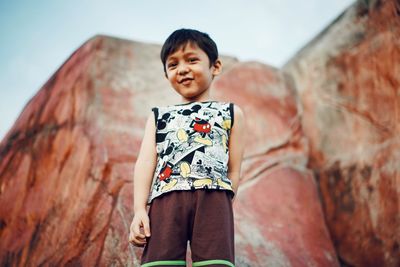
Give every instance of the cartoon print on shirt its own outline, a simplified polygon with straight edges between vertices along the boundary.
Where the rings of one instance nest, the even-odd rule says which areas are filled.
[[[232,190],[231,182],[227,176],[228,143],[231,125],[231,119],[229,111],[229,104],[221,102],[212,102],[208,104],[201,104],[195,103],[191,105],[159,107],[160,114],[156,116],[156,140],[158,160],[153,181],[153,189],[152,193],[148,198],[151,199],[166,192],[173,190],[192,190],[200,188],[221,189]]]
[[[204,109],[201,108],[201,105],[194,105],[189,109],[184,109],[176,112],[185,116],[189,119],[190,118],[191,120],[189,125],[191,129],[185,130],[180,128],[177,133],[179,140],[183,141],[183,140],[191,143],[193,141],[207,145],[212,145],[212,141],[205,136],[210,133],[210,138],[212,139],[211,127],[210,120],[211,119],[209,115],[204,114]],[[188,139],[194,136],[191,140]]]

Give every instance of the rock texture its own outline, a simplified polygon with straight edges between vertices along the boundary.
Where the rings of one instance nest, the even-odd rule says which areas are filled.
[[[138,266],[142,249],[130,246],[127,241],[133,213],[133,170],[143,133],[144,124],[152,106],[175,102],[179,97],[173,94],[162,72],[158,57],[160,47],[97,35],[81,47],[68,59],[26,106],[19,118],[0,144],[0,266]],[[295,90],[280,71],[256,62],[239,63],[233,58],[223,57],[225,71],[214,84],[214,99],[233,101],[242,107],[248,118],[248,136],[243,169],[243,180],[234,206],[235,212],[237,266],[339,266],[325,223],[313,175],[306,167],[308,147],[300,122]]]
[[[306,46],[284,66],[284,70],[293,77],[302,105],[302,125],[310,143],[310,166],[316,173],[320,187],[326,220],[343,266],[400,266],[400,94],[400,2],[395,0],[386,1],[358,1],[348,9],[332,24]]]

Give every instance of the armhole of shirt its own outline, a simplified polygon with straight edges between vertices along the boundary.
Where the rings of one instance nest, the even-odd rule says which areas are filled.
[[[151,110],[153,111],[154,115],[155,126],[157,129],[157,122],[158,114],[159,112],[157,107],[153,107]]]
[[[234,103],[230,103],[229,105],[229,109],[231,118],[231,130],[234,124]]]
[[[158,129],[157,126],[157,122],[159,114],[159,109],[156,107],[154,107],[151,109],[154,114],[155,126],[155,134],[154,134],[155,136],[154,137],[156,145],[156,150],[158,150],[157,145],[158,147],[157,143],[158,139],[157,141],[157,133]],[[157,153],[158,155],[158,152]]]

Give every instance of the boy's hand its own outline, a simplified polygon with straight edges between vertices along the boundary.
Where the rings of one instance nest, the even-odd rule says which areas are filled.
[[[144,237],[150,237],[151,233],[150,232],[149,218],[147,213],[146,210],[141,210],[137,212],[136,212],[133,219],[130,227],[129,242],[130,242],[134,245],[139,247],[143,247],[146,243],[146,238]],[[144,228],[144,233],[140,231],[140,228]]]

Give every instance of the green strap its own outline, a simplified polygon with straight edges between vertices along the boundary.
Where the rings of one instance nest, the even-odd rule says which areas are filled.
[[[217,264],[226,265],[232,267],[236,267],[232,263],[226,260],[207,260],[205,261],[193,262],[192,266],[194,267],[197,266],[205,266],[213,264]]]
[[[182,260],[167,260],[163,261],[155,261],[146,263],[140,266],[143,267],[155,266],[166,265],[179,265],[186,266],[186,261]]]

